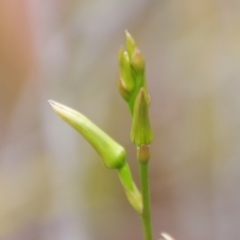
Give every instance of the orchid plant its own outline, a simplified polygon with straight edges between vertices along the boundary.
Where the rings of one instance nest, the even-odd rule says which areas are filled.
[[[153,135],[149,117],[149,109],[150,99],[147,87],[145,71],[145,62],[142,53],[138,48],[136,42],[132,36],[126,30],[126,50],[120,47],[118,58],[120,72],[118,82],[118,87],[120,94],[127,103],[132,118],[131,141],[135,144],[137,151],[137,160],[140,171],[140,177],[141,189],[139,190],[133,180],[130,168],[126,158],[126,152],[123,146],[122,146],[114,140],[106,133],[93,123],[86,117],[80,113],[66,106],[51,100],[49,102],[55,112],[65,121],[80,133],[92,146],[100,156],[105,166],[110,169],[116,169],[127,198],[131,205],[141,217],[144,236],[144,240],[153,240],[153,234],[152,230],[149,185],[149,172],[148,168],[150,157],[150,150],[149,145],[153,139]],[[163,233],[162,236],[165,240],[174,240],[167,234]]]

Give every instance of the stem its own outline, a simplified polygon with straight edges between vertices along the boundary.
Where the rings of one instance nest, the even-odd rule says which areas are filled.
[[[143,207],[141,194],[137,188],[132,178],[130,169],[128,163],[126,162],[122,167],[118,169],[118,171],[119,177],[124,188],[125,193],[130,203],[137,212],[141,214]]]
[[[148,167],[148,163],[141,163],[140,161],[139,165],[140,171],[141,186],[143,205],[143,211],[141,215],[142,222],[144,234],[144,239],[147,240],[153,240],[152,228],[151,217],[150,199],[149,186],[149,180]]]

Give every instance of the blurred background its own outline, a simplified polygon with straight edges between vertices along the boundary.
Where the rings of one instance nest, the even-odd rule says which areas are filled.
[[[141,224],[137,215],[127,202],[116,173],[103,167],[99,157],[79,134],[58,118],[47,103],[48,99],[56,100],[80,111],[91,119],[125,147],[134,177],[138,183],[138,171],[135,158],[135,148],[129,138],[131,121],[126,104],[118,94],[117,85],[118,68],[117,63],[118,48],[125,43],[124,30],[128,29],[135,38],[146,59],[148,84],[151,97],[151,116],[155,137],[151,146],[152,156],[150,168],[153,221],[155,239],[159,238],[162,231],[168,232],[177,240],[197,240],[208,239],[215,240],[238,239],[240,232],[239,224],[240,218],[240,83],[240,1],[236,0],[146,0],[96,1],[78,0],[18,0],[12,1],[0,0],[0,240],[134,240],[142,239]]]

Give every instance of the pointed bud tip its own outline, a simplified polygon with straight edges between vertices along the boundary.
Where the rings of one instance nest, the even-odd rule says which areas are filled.
[[[127,51],[123,51],[124,60],[128,63],[130,62],[129,55]]]
[[[153,135],[149,118],[149,98],[147,93],[145,89],[142,87],[141,89],[140,87],[134,106],[133,116],[133,120],[131,132],[131,140],[138,146],[144,145],[148,145],[152,142],[153,138]]]
[[[143,72],[145,68],[145,61],[141,51],[137,48],[136,48],[132,56],[131,60],[131,64],[135,71],[139,72]]]
[[[50,99],[49,101],[48,99],[48,102],[53,109],[55,111],[57,110],[55,109],[59,107],[57,102],[54,101]]]
[[[164,238],[159,240],[174,240],[169,234],[165,233],[161,233],[161,236]]]
[[[145,104],[149,105],[150,101],[149,95],[147,93],[145,88],[143,87],[141,87],[139,91],[139,98],[140,98],[142,102],[143,100]]]
[[[140,97],[143,98],[146,94],[145,95],[146,92],[144,88],[142,86],[139,91]]]
[[[135,41],[133,37],[129,32],[128,30],[125,30],[125,35],[127,42],[128,40],[132,43],[135,43]]]
[[[122,79],[124,83],[124,85],[127,91],[131,92],[133,89],[135,85],[135,80],[133,75],[132,68],[130,62],[129,55],[127,51],[123,51],[121,48],[119,51],[119,60],[120,74]]]
[[[134,39],[130,33],[126,30],[125,29],[125,34],[127,47],[127,51],[130,57],[131,57],[134,52],[134,51],[136,47],[136,43]]]
[[[48,102],[50,105],[54,105],[54,101],[50,99],[49,98]]]
[[[125,30],[125,36],[128,37],[132,37],[128,30],[126,28]]]
[[[127,51],[125,51],[123,47],[120,47],[118,54],[118,57],[120,69],[121,71],[125,71],[124,70],[126,66],[127,65],[125,64],[130,65],[130,61],[129,56]]]
[[[59,114],[63,111],[67,111],[65,112],[69,111],[69,108],[57,102],[52,100],[48,100],[48,102],[56,113]]]
[[[118,81],[118,88],[119,92],[123,98],[127,101],[129,101],[129,100],[131,96],[131,94],[129,90],[127,89],[125,84],[124,83],[123,78],[122,80],[121,76],[119,76]]]

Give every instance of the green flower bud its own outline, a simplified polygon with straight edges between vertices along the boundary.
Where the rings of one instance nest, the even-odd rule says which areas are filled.
[[[126,89],[130,92],[132,91],[135,85],[135,82],[132,70],[128,53],[121,48],[120,47],[119,54],[119,59],[120,73],[122,80],[124,83]]]
[[[141,88],[144,88],[147,93],[147,87],[145,73],[145,61],[141,52],[137,47],[136,43],[134,39],[127,30],[126,32],[125,30],[126,38],[127,52],[121,47],[119,51],[120,78],[118,82],[119,91],[123,98],[127,101],[130,112],[133,118],[134,112],[134,108],[137,97]]]
[[[131,96],[131,94],[127,89],[122,78],[120,77],[122,76],[119,76],[118,81],[118,88],[121,95],[126,101],[130,101],[129,100]]]
[[[68,107],[56,102],[49,100],[49,102],[56,113],[65,121],[80,133],[92,146],[96,150],[100,156],[105,166],[109,168],[116,168],[116,169],[120,168],[125,164],[126,158],[126,154],[125,150],[121,145],[114,141],[114,140],[82,114]]]
[[[131,139],[137,146],[146,145],[150,144],[151,143],[153,139],[153,135],[150,123],[148,110],[149,108],[149,97],[145,89],[141,87],[138,94],[134,105],[133,118],[133,122],[131,132]]]
[[[134,39],[131,35],[127,30],[125,30],[126,42],[127,47],[127,51],[130,57],[132,56],[134,52],[136,47],[136,43]]]
[[[141,52],[138,48],[136,48],[132,56],[131,61],[131,65],[132,67],[136,73],[144,73],[145,69],[145,61]]]

